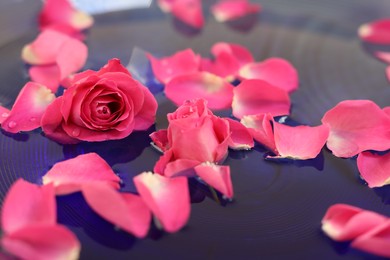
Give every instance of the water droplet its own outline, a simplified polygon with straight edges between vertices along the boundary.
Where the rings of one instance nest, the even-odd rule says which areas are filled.
[[[72,131],[72,135],[76,137],[80,135],[80,129],[76,128]]]
[[[10,128],[14,128],[17,124],[15,121],[11,121],[8,123],[8,127]]]
[[[8,117],[9,115],[9,113],[8,112],[4,112],[1,116],[4,118]]]
[[[30,118],[31,123],[32,122],[34,122],[38,119],[34,117]]]

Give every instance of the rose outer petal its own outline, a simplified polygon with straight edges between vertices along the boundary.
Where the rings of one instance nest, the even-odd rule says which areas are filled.
[[[225,118],[229,123],[230,132],[231,132],[229,143],[229,148],[237,150],[248,150],[254,147],[254,141],[252,136],[250,132],[244,125],[237,121],[229,118]]]
[[[204,17],[202,11],[202,4],[201,0],[176,0],[171,7],[171,13],[179,20],[195,28],[196,29],[200,29],[203,27],[204,23]]]
[[[390,19],[380,19],[361,25],[358,30],[358,34],[362,40],[368,42],[378,44],[389,44],[390,42]]]
[[[260,4],[256,3],[251,3],[247,0],[220,0],[215,4],[211,7],[211,11],[217,21],[222,22],[232,20],[251,14],[260,12],[261,8]]]
[[[363,152],[358,155],[357,164],[361,177],[367,182],[369,187],[372,188],[377,187],[381,187],[390,184],[390,153],[383,155],[373,154],[370,152]]]
[[[153,142],[156,147],[162,152],[164,152],[169,149],[169,144],[167,134],[167,130],[165,129],[160,130],[156,131],[149,135]]]
[[[158,106],[157,102],[153,95],[149,90],[149,89],[144,86],[140,83],[138,81],[139,88],[143,91],[144,97],[144,101],[142,106],[139,112],[135,115],[134,120],[135,121],[134,126],[134,130],[145,130],[147,129],[155,123],[156,115],[157,110]],[[135,99],[138,97],[134,97]]]

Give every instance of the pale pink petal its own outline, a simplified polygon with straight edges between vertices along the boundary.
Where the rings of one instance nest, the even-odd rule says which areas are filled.
[[[378,51],[373,53],[375,57],[376,57],[382,61],[388,64],[390,64],[390,52],[386,52]]]
[[[372,101],[368,100],[345,100],[336,105],[335,107],[326,112],[322,119],[322,123],[330,127],[330,134],[327,142],[327,146],[333,153],[336,157],[351,157],[365,150],[372,150],[383,151],[390,148],[390,117]]]
[[[171,12],[171,11],[173,4],[178,0],[157,0],[157,3],[158,5],[162,11],[167,13]]]
[[[56,163],[43,177],[43,183],[46,184],[53,183],[55,187],[57,195],[62,195],[80,191],[82,185],[87,183],[96,182],[103,182],[111,186],[116,189],[119,189],[120,185],[119,186],[120,179],[113,171],[109,165],[96,153],[89,153],[87,154],[83,154],[71,159]]]
[[[3,123],[10,114],[10,110],[2,106],[0,106],[0,126]]]
[[[2,207],[1,218],[2,228],[5,233],[9,234],[30,225],[36,224],[49,225],[54,225],[56,222],[56,204],[54,190],[52,185],[41,187],[25,181],[19,178],[10,188],[6,196]]]
[[[140,195],[155,216],[160,222],[165,230],[172,233],[181,229],[188,221],[190,214],[190,202],[189,189],[186,177],[181,177],[169,178],[149,172],[144,172],[133,178],[134,183]]]
[[[352,240],[356,238],[379,225],[380,225],[388,219],[384,216],[371,211],[364,210],[356,207],[344,204],[336,204],[330,207],[329,207],[325,215],[322,220],[322,230],[330,237],[334,240],[339,241],[345,241]]]
[[[70,38],[66,41],[63,44],[60,48],[56,58],[56,64],[58,65],[60,72],[60,80],[64,79],[73,73],[77,72],[84,66],[87,59],[88,53],[88,49],[86,45],[80,41],[75,39]]]
[[[50,89],[53,93],[56,93],[60,84],[60,74],[59,67],[55,64],[53,65],[43,65],[31,66],[29,70],[29,75],[31,79],[31,81],[42,84],[43,85]]]
[[[248,129],[252,136],[254,140],[255,140],[267,148],[275,154],[278,154],[275,143],[273,130],[271,122],[273,122],[273,117],[269,114],[262,113],[264,114],[251,115],[242,117],[241,122]]]
[[[245,80],[238,85],[233,91],[234,95],[232,104],[233,114],[236,118],[240,119],[244,116],[249,115],[254,115],[264,113],[269,113],[273,116],[288,115],[289,113],[291,103],[287,91],[274,86],[263,80],[254,79],[252,80]]]
[[[40,84],[32,82],[28,82],[22,89],[17,97],[8,117],[4,120],[1,126],[5,131],[12,133],[16,133],[22,131],[29,131],[37,128],[41,126],[41,118],[49,104],[55,99],[55,97],[51,90],[44,86]]]
[[[294,92],[298,87],[298,75],[297,71],[291,63],[284,59],[278,58],[269,58],[262,62],[256,63],[250,63],[241,68],[239,72],[239,76],[243,79],[260,79],[266,81],[272,85],[283,89],[289,92]]]
[[[325,144],[329,135],[329,129],[326,125],[322,125],[313,127],[309,126],[304,126],[302,125],[293,127],[275,122],[273,124],[274,129],[275,143],[278,154],[277,158],[288,158],[304,160],[308,159],[312,159],[316,157],[320,152],[322,148]]]
[[[389,44],[390,42],[390,19],[382,19],[374,21],[361,25],[358,30],[358,34],[363,41],[366,41],[371,43],[382,44]]]
[[[88,204],[98,215],[120,228],[139,238],[142,238],[146,236],[149,229],[151,218],[151,213],[143,200],[139,196],[129,193],[121,193],[104,183],[95,183],[83,185],[82,190],[83,195]]]
[[[153,72],[155,76],[161,83],[166,84],[173,78],[180,75],[188,74],[196,72],[199,70],[200,62],[200,56],[196,54],[190,49],[186,49],[181,51],[180,51],[171,56],[160,58],[156,58],[148,53],[146,54],[151,64]]]
[[[182,105],[187,100],[201,98],[208,101],[208,108],[213,109],[223,109],[230,108],[233,96],[233,85],[232,85],[221,78],[207,72],[198,72],[198,73],[179,76],[172,79],[165,87],[165,95],[178,106]]]
[[[180,176],[193,177],[195,176],[194,167],[200,164],[201,162],[195,160],[187,159],[178,159],[171,162],[167,163],[163,175],[167,177],[173,177]]]
[[[164,152],[169,149],[169,144],[167,134],[167,130],[165,129],[161,130],[156,131],[149,135],[153,142],[156,147],[162,152]]]
[[[358,237],[352,242],[351,246],[360,250],[379,256],[390,258],[390,220],[387,220],[386,222],[372,229],[366,233]]]
[[[201,29],[203,27],[204,23],[204,19],[202,11],[202,4],[201,0],[178,0],[180,1],[175,1],[171,7],[171,13],[179,20],[197,29]]]
[[[239,150],[248,150],[254,147],[254,143],[253,138],[250,132],[244,125],[237,121],[229,118],[225,118],[229,123],[230,131],[231,133],[229,143],[229,148]]]
[[[80,243],[75,235],[64,226],[58,225],[30,225],[3,237],[1,241],[2,247],[9,253],[22,259],[47,260],[60,259],[75,260],[79,258],[80,249],[81,249]]]
[[[223,42],[218,42],[213,45],[211,49],[211,53],[216,57],[220,55],[222,53],[227,53],[234,57],[238,62],[240,66],[240,67],[246,65],[246,64],[254,62],[254,59],[252,53],[247,49],[245,47],[238,44]]]
[[[233,198],[233,186],[231,181],[230,172],[230,166],[218,165],[212,163],[206,162],[200,165],[199,165],[194,168],[197,175],[206,183],[220,192],[228,198]]]
[[[260,12],[261,8],[260,4],[256,3],[251,3],[247,0],[220,0],[215,4],[211,7],[211,11],[217,21],[222,22],[232,20],[251,14]]]
[[[363,152],[358,155],[357,161],[357,165],[361,176],[367,183],[370,188],[384,186],[390,184],[390,153],[383,155],[373,154],[369,152]]]

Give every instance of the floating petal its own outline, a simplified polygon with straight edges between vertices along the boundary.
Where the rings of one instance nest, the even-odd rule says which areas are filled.
[[[235,80],[236,77],[238,73],[239,68],[239,64],[237,60],[231,55],[227,53],[220,53],[214,60],[206,59],[202,59],[201,62],[201,66],[200,70],[203,71],[213,74],[225,79],[225,80],[230,82],[234,80]]]
[[[248,150],[254,147],[254,143],[253,138],[250,132],[244,125],[237,121],[229,118],[225,118],[229,123],[230,131],[231,133],[229,143],[229,148],[237,150]]]
[[[223,42],[218,42],[213,45],[211,49],[211,53],[216,57],[218,57],[221,53],[225,53],[229,54],[237,60],[240,67],[246,65],[246,64],[254,62],[254,60],[253,56],[250,51],[243,46],[242,46],[238,44]]]
[[[60,72],[59,67],[55,64],[53,65],[43,65],[31,66],[29,70],[29,75],[32,81],[43,85],[50,89],[53,93],[56,93],[60,84]]]
[[[201,0],[178,0],[180,1],[175,1],[173,5],[172,4],[171,12],[177,19],[193,27],[196,29],[200,29],[203,27],[204,23],[204,19],[202,11],[202,4]]]
[[[368,184],[369,188],[380,187],[390,184],[390,153],[383,155],[373,154],[370,152],[363,152],[358,155],[357,161],[357,165],[361,176]]]
[[[0,106],[0,126],[3,123],[10,114],[10,110],[2,106]]]
[[[368,42],[378,44],[390,44],[390,19],[379,19],[381,20],[372,21],[372,22],[361,25],[358,30],[358,34],[362,40]]]
[[[247,0],[220,0],[215,4],[211,7],[211,11],[217,21],[222,22],[232,20],[251,14],[260,12],[261,8],[260,4],[255,3],[251,3]]]
[[[60,80],[64,79],[70,75],[80,70],[84,65],[87,59],[88,53],[88,49],[86,45],[80,41],[75,39],[71,38],[64,42],[64,43],[60,48],[58,53],[56,57],[56,64],[58,65],[60,72]]]

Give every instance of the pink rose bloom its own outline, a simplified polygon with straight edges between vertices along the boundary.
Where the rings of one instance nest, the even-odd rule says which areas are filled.
[[[89,70],[75,75],[68,83],[69,87],[64,93],[64,95],[59,97],[49,105],[42,118],[42,128],[47,136],[61,143],[76,143],[80,141],[100,141],[117,139],[121,139],[128,136],[135,130],[145,130],[151,126],[154,122],[157,108],[157,103],[154,97],[147,88],[133,78],[126,68],[121,65],[119,59],[112,59],[102,68],[98,72]]]

